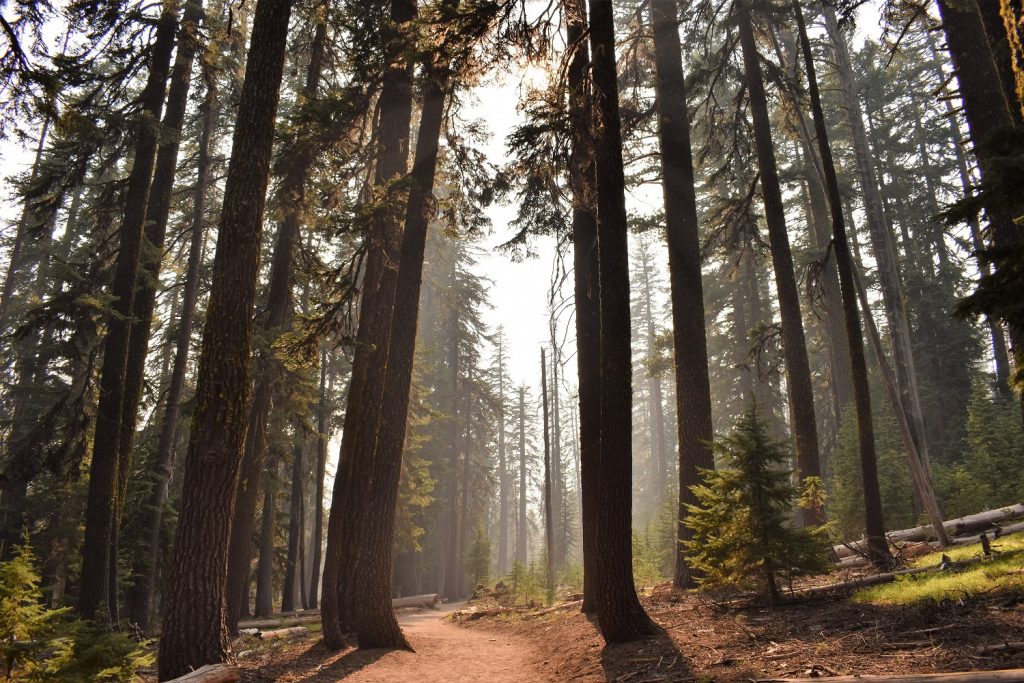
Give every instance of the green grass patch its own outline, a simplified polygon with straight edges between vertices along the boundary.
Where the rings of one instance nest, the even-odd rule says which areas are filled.
[[[992,559],[973,564],[962,570],[939,571],[903,576],[893,582],[860,590],[850,599],[854,602],[888,606],[905,605],[929,601],[936,602],[966,598],[997,591],[1024,591],[1024,535],[1012,537],[993,543],[993,548],[998,551]],[[945,553],[953,562],[970,560],[982,556],[980,543],[946,549]],[[938,566],[944,553],[940,551],[914,560],[910,564],[915,567]]]

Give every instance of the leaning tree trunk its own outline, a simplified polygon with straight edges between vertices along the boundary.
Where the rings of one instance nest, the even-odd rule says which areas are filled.
[[[379,423],[372,417],[382,401],[384,374],[397,275],[391,264],[399,262],[401,231],[400,212],[405,204],[392,182],[406,173],[412,104],[412,63],[406,56],[410,23],[416,12],[416,0],[392,0],[390,7],[393,34],[387,37],[386,47],[391,53],[383,78],[376,135],[377,151],[374,185],[388,191],[374,210],[369,224],[355,352],[341,447],[329,521],[322,606],[324,640],[329,648],[338,648],[343,644],[342,631],[350,625],[354,615],[352,602],[360,570],[358,531],[364,523],[369,479],[360,477],[358,468],[370,460]]]
[[[249,413],[244,452],[235,500],[227,577],[228,584],[227,621],[229,633],[236,634],[242,589],[248,575],[251,561],[251,537],[266,457],[266,431],[273,397],[284,372],[281,362],[274,357],[273,344],[271,340],[257,352],[257,378]],[[283,214],[273,251],[266,314],[263,330],[266,337],[272,340],[290,328],[293,313],[292,293],[294,256],[300,236],[307,180],[314,158],[309,137],[313,132],[303,130],[283,162],[285,170],[279,193]],[[326,37],[326,23],[320,22],[315,29],[303,93],[303,104],[315,101],[320,84]]]
[[[687,506],[699,504],[691,488],[701,482],[699,469],[713,469],[714,463],[710,448],[713,432],[697,209],[686,95],[678,28],[678,3],[673,0],[652,3],[651,10],[657,80],[656,93],[663,176],[663,186],[671,288],[677,427],[679,450],[679,490],[675,561],[673,584],[681,588],[693,587],[694,580],[684,553],[684,543],[694,535],[686,525]]]
[[[589,68],[586,11],[583,0],[563,0],[567,29],[567,42],[574,49],[568,72],[569,105],[572,145],[568,180],[572,191],[572,221],[574,261],[574,295],[577,344],[581,510],[584,576],[582,612],[596,612],[596,579],[599,568],[597,561],[597,503],[601,429],[600,408],[600,321],[597,249],[596,197],[593,154],[591,98],[587,88],[587,72]]]
[[[113,300],[112,309],[106,320],[106,331],[88,489],[80,582],[79,614],[89,619],[106,602],[111,619],[117,620],[117,594],[109,579],[116,570],[111,563],[111,550],[118,523],[119,443],[132,306],[140,260],[150,183],[157,152],[159,132],[156,123],[161,118],[177,23],[178,3],[169,0],[163,7],[150,57],[148,78],[142,97],[142,112],[138,121],[135,153],[126,191],[125,209],[119,231],[119,246],[111,292]]]
[[[991,339],[995,376],[995,387],[998,394],[1008,399],[1012,397],[1012,391],[1010,387],[1010,367],[1006,336],[1002,323],[991,315],[985,315]],[[945,111],[945,118],[949,121],[950,143],[953,149],[962,191],[965,197],[970,197],[974,194],[973,181],[962,144],[964,137],[951,99],[945,95],[942,99]],[[982,235],[977,214],[968,219],[971,241],[981,276],[988,278],[992,275],[991,263],[983,256],[986,247]],[[929,34],[928,39],[932,66],[939,81],[944,82],[946,77],[942,69],[934,38]]]
[[[202,124],[198,148],[190,230],[190,243],[176,333],[174,358],[161,418],[157,449],[151,464],[151,486],[141,525],[143,532],[142,546],[136,554],[133,566],[133,584],[127,595],[128,618],[144,632],[149,632],[157,574],[156,569],[164,507],[168,496],[168,487],[172,471],[195,316],[200,287],[200,271],[205,230],[207,187],[210,172],[212,135],[217,114],[217,91],[214,79],[208,78],[206,96],[200,108]]]
[[[789,242],[763,78],[753,30],[749,0],[742,0],[737,7],[737,20],[745,70],[764,205],[780,311],[782,342],[790,406],[796,449],[799,480],[821,476],[813,393],[797,285]],[[804,511],[806,523],[822,523],[811,511]]]
[[[1019,253],[1024,247],[1024,230],[1014,222],[1016,218],[1024,214],[1024,203],[1020,198],[1019,188],[1009,186],[1000,167],[1000,150],[994,148],[994,141],[1014,127],[1014,120],[991,51],[979,48],[987,44],[987,37],[976,5],[939,0],[938,4],[943,22],[949,50],[960,86],[960,94],[981,173],[982,185],[994,194],[1005,195],[1002,199],[990,199],[985,206],[994,249],[1007,254],[993,259],[996,280],[1003,275],[1014,281],[1012,274],[1020,270]],[[1014,383],[1020,386],[1024,379],[1024,327],[1019,320],[1007,320],[1015,369]],[[1024,412],[1024,391],[1020,391],[1020,401]]]
[[[825,18],[836,62],[836,68],[846,112],[846,118],[853,140],[854,153],[864,204],[866,221],[877,267],[877,272],[893,345],[895,375],[904,411],[908,414],[916,449],[921,454],[926,470],[930,469],[929,458],[907,313],[901,277],[891,231],[886,216],[877,171],[864,126],[862,110],[845,39],[839,31],[834,10],[826,6]]]
[[[158,675],[164,680],[185,674],[194,667],[222,661],[229,655],[224,613],[227,557],[233,503],[244,435],[249,388],[250,342],[262,227],[276,114],[283,69],[291,0],[257,0],[251,43],[259,48],[249,50],[239,106],[219,228],[206,327],[200,357],[190,444],[185,466],[181,510],[164,594]]]
[[[166,107],[146,212],[144,237],[145,241],[141,254],[141,271],[133,300],[123,393],[118,451],[118,481],[117,502],[122,509],[127,490],[138,410],[145,378],[145,369],[173,190],[181,137],[197,46],[197,33],[203,18],[202,0],[190,0],[186,6],[178,31],[177,50],[168,88]],[[136,572],[136,581],[142,590],[130,587],[127,594],[128,612],[136,623],[149,622],[148,605],[140,606],[137,602],[148,580]],[[110,583],[112,593],[116,589],[119,530],[115,524],[111,532],[111,562]],[[133,568],[139,561],[133,558]]]
[[[596,103],[594,152],[596,177],[598,228],[598,274],[600,286],[600,360],[601,382],[600,405],[601,434],[597,506],[597,539],[595,544],[600,563],[596,589],[596,607],[602,635],[607,643],[627,642],[655,633],[657,628],[644,611],[637,598],[632,571],[631,487],[632,472],[631,443],[632,437],[630,291],[627,242],[628,224],[625,203],[625,186],[615,50],[614,19],[611,3],[604,0],[590,0],[590,40],[592,56],[591,73]]]
[[[427,230],[432,213],[431,202],[437,164],[438,148],[446,101],[450,85],[447,64],[428,63],[427,73],[406,211],[394,305],[391,317],[384,390],[377,418],[380,422],[373,453],[373,480],[368,492],[366,521],[361,533],[361,573],[357,590],[360,599],[355,612],[356,633],[360,647],[409,647],[397,624],[391,604],[392,549],[394,530],[394,514],[402,465],[415,354],[420,295]],[[458,3],[445,2],[441,9],[443,19]]]
[[[838,182],[819,94],[814,64],[799,3],[795,0],[793,6],[797,22],[807,75],[816,135],[833,226],[833,246],[836,255],[854,384],[854,400],[857,414],[862,484],[864,489],[866,538],[870,557],[875,566],[883,570],[892,567],[892,559],[887,546],[878,479],[870,394],[862,331],[858,314],[857,297],[854,280],[854,268],[847,244],[846,229]]]

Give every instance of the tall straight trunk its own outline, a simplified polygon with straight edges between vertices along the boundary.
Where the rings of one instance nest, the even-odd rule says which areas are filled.
[[[113,300],[111,313],[107,316],[102,367],[99,384],[99,401],[96,413],[86,510],[78,611],[81,616],[91,618],[104,603],[112,620],[117,621],[118,595],[109,578],[116,571],[111,562],[111,551],[119,520],[119,445],[131,316],[142,245],[148,195],[157,151],[159,132],[155,122],[160,120],[177,25],[178,6],[174,0],[169,0],[163,6],[151,52],[147,82],[142,95],[142,109],[138,123],[133,163],[125,195],[125,207],[119,230],[119,244],[111,292]]]
[[[315,478],[314,520],[312,538],[312,571],[309,588],[308,607],[316,610],[318,603],[321,565],[322,560],[323,506],[324,495],[330,412],[328,402],[328,396],[333,394],[333,371],[329,384],[327,380],[328,373],[327,366],[329,356],[326,349],[321,351],[320,360],[321,365],[318,413],[317,418],[317,460]]]
[[[34,212],[31,202],[27,197],[23,202],[21,215],[16,226],[15,237],[8,256],[8,262],[0,296],[0,330],[8,330],[8,309],[15,287],[18,276],[24,265],[24,250]],[[47,113],[41,127],[29,179],[30,184],[37,178],[41,164],[51,122],[51,116]]]
[[[354,618],[352,602],[361,570],[360,546],[357,531],[363,528],[370,476],[359,476],[371,462],[379,422],[376,418],[383,397],[385,369],[397,276],[392,264],[399,263],[401,243],[401,213],[406,206],[392,182],[407,172],[412,104],[412,63],[408,58],[409,26],[416,13],[416,0],[392,0],[390,6],[391,24],[385,46],[390,55],[384,75],[378,106],[377,145],[374,186],[388,191],[389,195],[374,211],[369,223],[355,352],[338,469],[333,493],[328,532],[323,594],[321,604],[325,644],[332,649],[343,645],[342,632]]]
[[[801,482],[808,477],[821,477],[820,461],[813,393],[798,290],[790,247],[765,90],[759,56],[754,37],[749,0],[742,0],[737,6],[737,19],[752,117],[761,186],[781,319],[783,353],[785,362],[787,385],[796,448],[798,475]],[[804,510],[804,521],[811,524],[822,523],[820,515]]]
[[[829,376],[832,390],[833,408],[837,429],[841,422],[846,409],[853,401],[852,372],[842,313],[842,300],[837,269],[830,248],[832,232],[823,184],[809,162],[805,163],[811,233],[819,254],[825,255],[828,259],[823,263],[820,276],[821,300],[828,344],[829,362]],[[813,154],[809,138],[804,151],[806,161]]]
[[[233,503],[245,431],[249,389],[250,342],[262,227],[276,116],[292,0],[257,0],[250,45],[259,46],[248,53],[220,221],[206,325],[199,362],[191,436],[183,480],[183,497],[164,595],[158,672],[161,680],[181,676],[193,668],[224,660],[229,652],[225,616],[227,548],[230,539]]]
[[[425,247],[429,221],[433,214],[431,203],[437,164],[439,141],[450,80],[447,64],[439,63],[443,56],[436,56],[437,61],[428,61],[417,140],[403,230],[394,308],[391,314],[384,387],[377,417],[379,424],[373,451],[373,477],[366,502],[369,507],[361,534],[362,571],[357,589],[360,599],[355,613],[356,631],[360,647],[409,647],[399,628],[391,605],[394,520],[407,426],[415,353]],[[457,2],[446,2],[441,8],[442,20],[457,6]],[[466,470],[468,476],[468,448]]]
[[[266,439],[264,434],[275,392],[280,390],[279,384],[284,373],[280,363],[274,356],[272,341],[257,351],[257,378],[249,413],[244,452],[235,500],[228,568],[228,626],[230,634],[236,633],[241,586],[247,573],[250,560],[252,530],[266,455]],[[309,131],[302,131],[284,162],[284,174],[279,191],[283,214],[274,245],[263,332],[271,341],[290,327],[293,315],[293,286],[294,254],[300,238],[307,180],[314,159]],[[326,24],[322,21],[317,24],[311,46],[301,104],[315,101],[320,85],[326,38]]]
[[[297,602],[306,591],[300,591],[301,575],[301,561],[302,539],[304,532],[303,507],[305,469],[304,464],[304,436],[302,432],[302,424],[297,420],[295,426],[289,505],[289,521],[287,545],[286,572],[283,585],[281,611],[288,612],[295,610]]]
[[[506,404],[505,397],[504,342],[503,337],[499,336],[498,351],[498,460],[499,509],[498,532],[498,576],[504,576],[507,572],[509,567],[508,554],[509,529],[508,516],[508,504],[509,500],[508,491],[508,466],[506,458],[506,442],[505,435],[506,419],[505,410]]]
[[[559,411],[559,362],[560,352],[557,342],[557,326],[551,325],[552,356],[551,361],[550,407],[551,413],[551,456],[552,478],[552,504],[555,525],[552,562],[556,571],[564,567],[567,542],[564,481],[561,452],[561,427]]]
[[[667,485],[666,468],[667,455],[666,450],[662,387],[660,375],[647,373],[648,435],[650,450],[649,470],[651,474],[653,492],[651,501],[653,510],[660,510]],[[651,275],[652,265],[649,252],[643,250],[641,257],[640,271],[642,279],[641,285],[642,323],[645,329],[647,360],[653,360],[656,356],[655,341],[656,333]]]
[[[1024,113],[1021,108],[1021,101],[1018,97],[1016,78],[1007,29],[998,0],[985,0],[976,2],[993,58],[1010,111],[1016,125],[1024,125]]]
[[[857,413],[861,471],[865,505],[865,532],[869,554],[874,565],[880,569],[886,569],[893,564],[887,545],[878,479],[870,394],[862,331],[858,314],[853,264],[847,244],[845,223],[838,182],[819,94],[814,64],[799,2],[794,0],[793,6],[797,22],[807,76],[819,153],[822,164],[833,229],[833,245],[836,255],[854,384],[855,404]]]
[[[130,328],[124,380],[118,448],[118,479],[117,502],[122,509],[127,491],[138,411],[145,379],[145,370],[170,210],[183,124],[197,46],[196,38],[203,15],[202,0],[188,0],[178,31],[177,49],[168,87],[166,107],[146,210],[144,235],[139,274],[132,303]],[[111,533],[110,590],[116,595],[119,534],[117,522],[122,511],[118,510]],[[137,592],[129,591],[129,597],[138,598]],[[131,605],[128,612],[136,612],[135,606]]]
[[[460,571],[459,552],[458,476],[462,449],[466,446],[462,442],[458,419],[460,412],[459,363],[459,347],[457,311],[453,308],[450,324],[453,334],[449,349],[448,369],[450,373],[450,386],[451,390],[449,411],[451,421],[449,430],[448,497],[444,582],[444,597],[450,600],[458,599],[461,595],[462,576]]]
[[[1015,119],[1010,110],[1010,103],[1004,91],[991,51],[978,47],[987,45],[983,22],[974,3],[952,3],[947,0],[939,0],[938,4],[950,53],[960,87],[960,93],[981,175],[982,184],[994,189],[1007,182],[1000,180],[999,157],[1000,151],[992,149],[992,141],[1014,127]],[[1017,194],[1015,198],[986,202],[985,211],[989,222],[993,248],[1009,254],[993,260],[995,276],[1019,269],[1019,253],[1024,242],[1024,232],[1014,219],[1024,214],[1024,203]],[[1020,384],[1024,358],[1024,327],[1008,320],[1011,353],[1015,369],[1014,384]],[[1021,407],[1024,412],[1024,392],[1020,392]]]
[[[157,572],[156,567],[164,508],[173,467],[178,428],[200,286],[200,271],[205,230],[205,216],[208,180],[210,173],[211,139],[217,114],[217,93],[215,80],[208,79],[206,95],[201,107],[202,125],[199,142],[190,230],[190,242],[175,340],[175,350],[170,379],[162,409],[158,442],[149,473],[151,486],[141,527],[144,531],[143,545],[135,555],[132,568],[133,584],[127,594],[128,619],[146,633],[150,629]]]
[[[545,349],[541,347],[541,383],[542,399],[544,455],[544,500],[546,553],[545,564],[547,589],[550,603],[554,596],[554,542],[555,538],[554,529],[554,506],[552,481],[550,427],[547,380],[548,376]]]
[[[1009,384],[1010,368],[1006,337],[1002,324],[991,316],[986,316],[991,342],[995,375],[995,386],[997,393],[1005,398],[1012,398],[1012,391]],[[964,137],[952,101],[947,97],[943,97],[945,116],[949,123],[950,133],[950,143],[954,153],[961,188],[965,197],[972,197],[974,190],[973,181],[962,145]],[[991,264],[983,255],[985,247],[978,218],[975,214],[968,220],[972,244],[980,272],[983,277],[991,277],[992,271]],[[945,80],[934,38],[929,33],[928,37],[932,65],[940,82]]]
[[[573,51],[567,77],[572,144],[568,181],[572,191],[572,216],[575,308],[578,382],[581,513],[584,580],[582,611],[589,614],[596,612],[597,540],[597,503],[601,429],[600,406],[600,322],[595,179],[592,131],[592,101],[588,88],[589,53],[587,39],[587,21],[584,0],[563,0],[563,11],[566,16],[567,41]]]
[[[607,643],[632,641],[657,632],[657,628],[644,611],[637,598],[632,571],[632,484],[631,443],[632,439],[630,294],[624,173],[612,4],[603,0],[590,0],[591,73],[595,100],[594,152],[597,197],[598,269],[600,292],[600,366],[601,378],[600,409],[601,433],[597,501],[597,555],[596,608],[602,634]]]
[[[266,617],[273,614],[273,586],[275,543],[276,509],[275,501],[277,484],[273,470],[277,468],[272,467],[267,470],[262,481],[262,490],[263,496],[256,576],[255,617]]]
[[[697,500],[690,487],[700,483],[699,470],[714,468],[710,445],[713,434],[698,223],[687,105],[678,27],[678,3],[674,0],[651,3],[651,20],[654,36],[658,122],[663,174],[663,191],[668,246],[673,323],[674,366],[676,386],[677,438],[680,450],[677,544],[673,582],[676,587],[692,587],[693,578],[685,558],[683,542],[692,537],[692,532],[684,523],[688,505],[698,505]]]
[[[518,412],[519,460],[518,513],[516,529],[516,536],[515,559],[521,569],[525,569],[528,558],[527,497],[527,475],[525,425],[525,387],[520,387],[519,392]]]
[[[844,36],[840,32],[833,8],[826,6],[824,10],[826,25],[832,45],[845,109],[846,118],[853,140],[854,153],[865,210],[865,215],[894,351],[894,365],[903,408],[910,418],[915,445],[924,460],[926,467],[930,467],[925,430],[910,336],[910,329],[897,257],[880,189],[879,178],[864,126],[864,118]]]

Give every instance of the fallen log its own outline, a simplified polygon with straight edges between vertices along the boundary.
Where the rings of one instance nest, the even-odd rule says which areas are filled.
[[[236,666],[223,663],[218,664],[211,664],[203,666],[198,669],[183,676],[166,682],[167,683],[238,683],[241,679],[240,669]]]
[[[976,651],[978,655],[983,655],[1006,652],[1014,652],[1024,650],[1024,642],[1004,642],[985,646],[978,647]]]
[[[243,621],[238,624],[240,632],[250,629],[256,629],[261,631],[298,625],[319,622],[321,618],[319,615],[309,615],[307,616],[301,616],[282,618],[277,618],[258,620]]]
[[[883,683],[887,682],[910,683],[1015,683],[1024,682],[1024,669],[1008,669],[991,671],[973,671],[949,673],[889,675],[868,675],[836,676],[825,679],[819,677],[811,678],[780,678],[758,679],[757,683],[821,683],[824,679],[831,683]]]
[[[435,608],[440,601],[440,596],[437,594],[425,594],[421,595],[411,596],[393,599],[392,604],[393,609],[413,607]]]
[[[945,521],[943,526],[951,536],[963,536],[982,532],[1004,521],[1024,517],[1024,504],[1017,504]],[[928,541],[935,540],[934,530],[930,524],[922,526],[889,532],[886,535],[890,542],[909,541]],[[838,558],[850,557],[866,550],[866,541],[860,540],[849,544],[833,546]]]
[[[295,637],[307,634],[310,631],[304,626],[296,626],[277,630],[263,631],[259,634],[260,640],[271,640],[275,639]]]

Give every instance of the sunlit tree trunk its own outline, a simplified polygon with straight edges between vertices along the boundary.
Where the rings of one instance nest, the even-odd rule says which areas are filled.
[[[204,664],[223,661],[229,652],[224,613],[227,557],[234,497],[245,429],[249,387],[250,341],[266,190],[269,179],[271,152],[291,7],[291,0],[257,0],[251,44],[259,47],[248,52],[245,81],[242,87],[218,235],[208,313],[199,364],[191,435],[183,482],[184,493],[162,604],[163,619],[159,655],[159,678],[172,679]]]

